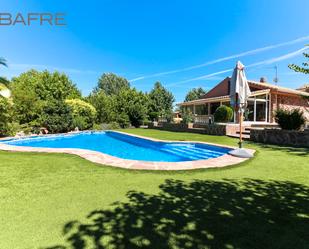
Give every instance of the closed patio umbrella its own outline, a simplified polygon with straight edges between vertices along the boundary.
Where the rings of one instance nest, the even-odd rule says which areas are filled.
[[[239,116],[240,132],[239,149],[231,151],[230,154],[241,157],[252,157],[253,155],[247,151],[243,149],[242,148],[242,126],[244,109],[245,109],[247,105],[247,101],[251,93],[247,80],[244,70],[244,65],[239,61],[238,61],[234,70],[233,73],[230,83],[230,94],[231,104],[234,108],[238,112]]]
[[[242,109],[246,107],[247,101],[251,93],[247,80],[244,70],[244,65],[239,61],[238,61],[232,75],[230,86],[230,96],[232,105]]]

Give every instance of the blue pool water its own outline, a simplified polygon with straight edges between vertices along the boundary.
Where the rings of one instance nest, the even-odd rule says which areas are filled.
[[[157,142],[146,139],[139,138],[124,134],[110,131],[104,132],[93,132],[64,135],[56,135],[9,140],[2,142],[9,145],[37,147],[60,148],[73,148],[86,149],[101,152],[120,158],[147,161],[154,161],[175,162],[196,160],[200,160],[219,157],[227,153],[230,149],[205,144],[173,142]]]

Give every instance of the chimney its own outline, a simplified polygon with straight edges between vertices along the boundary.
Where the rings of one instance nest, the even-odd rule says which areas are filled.
[[[260,83],[266,83],[267,81],[266,77],[261,77],[260,79]]]

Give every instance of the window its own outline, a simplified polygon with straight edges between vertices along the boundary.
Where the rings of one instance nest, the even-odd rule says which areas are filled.
[[[193,113],[193,106],[186,106],[185,109],[187,112]]]
[[[267,99],[267,97],[265,93],[264,95],[260,95],[256,96],[256,99],[265,99],[263,100]]]
[[[208,104],[203,104],[205,105],[196,105],[195,108],[195,114],[200,115],[208,115]]]
[[[268,95],[259,95],[248,99],[248,102],[246,110],[244,114],[245,115],[245,119],[246,121],[257,122],[268,122],[269,108],[269,106]]]
[[[254,109],[255,103],[254,99],[252,102],[252,100],[248,100],[247,105],[247,107],[244,113],[245,121],[254,121]]]
[[[222,105],[229,106],[230,106],[230,101],[226,102],[222,102]]]
[[[220,105],[220,102],[213,102],[215,103],[210,103],[210,114],[214,114],[216,110]]]

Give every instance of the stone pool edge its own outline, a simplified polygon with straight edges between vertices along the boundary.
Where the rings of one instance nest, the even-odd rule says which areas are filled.
[[[82,149],[60,148],[44,148],[21,146],[16,146],[4,144],[0,144],[0,150],[6,151],[19,152],[33,152],[56,153],[73,154],[92,162],[96,163],[120,168],[140,170],[186,170],[199,169],[216,168],[220,168],[233,165],[238,164],[249,159],[247,158],[241,158],[235,157],[231,155],[226,154],[220,157],[203,160],[188,161],[180,162],[154,162],[124,159],[116,157],[100,152],[90,150]],[[207,144],[216,146],[226,148],[234,149],[235,147],[219,145],[218,144],[201,142],[199,141],[179,141],[161,140],[118,131],[112,131],[119,133],[131,136],[154,141],[159,142],[169,142],[192,143]],[[255,150],[248,149],[252,154]]]

